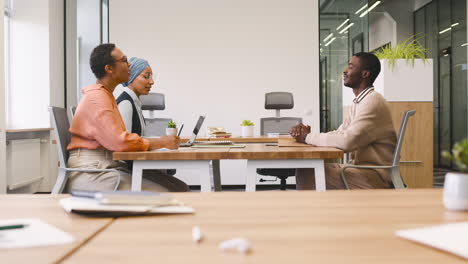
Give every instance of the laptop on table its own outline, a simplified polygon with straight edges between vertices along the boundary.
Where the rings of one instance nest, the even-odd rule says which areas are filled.
[[[203,116],[200,116],[193,130],[193,132],[188,142],[184,143],[180,143],[179,147],[191,147],[194,143],[199,132],[202,126],[205,119],[205,116],[201,115]]]
[[[194,145],[194,144],[203,145],[232,145],[234,144],[230,141],[196,141],[197,136],[202,126],[205,119],[205,116],[200,116],[196,124],[192,134],[188,142],[184,143],[180,143],[179,147],[190,147]]]

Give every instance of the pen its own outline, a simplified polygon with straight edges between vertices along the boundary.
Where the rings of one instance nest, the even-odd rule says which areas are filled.
[[[182,124],[179,131],[177,136],[179,137],[183,129],[184,125],[185,124]]]
[[[15,225],[10,225],[0,226],[0,230],[5,230],[18,229],[27,227],[29,225],[21,224],[13,224]]]

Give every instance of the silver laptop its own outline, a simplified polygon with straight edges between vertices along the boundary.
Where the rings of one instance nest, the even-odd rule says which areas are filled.
[[[205,116],[201,115],[203,116],[200,116],[197,122],[193,131],[193,133],[190,138],[188,142],[186,143],[182,143],[178,146],[183,147],[189,147],[193,145],[205,119]]]

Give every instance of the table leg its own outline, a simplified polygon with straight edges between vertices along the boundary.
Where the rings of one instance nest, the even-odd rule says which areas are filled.
[[[325,176],[324,161],[322,160],[316,160],[315,163],[317,164],[314,169],[315,169],[316,192],[317,191],[325,191],[326,189],[326,181]]]
[[[212,160],[213,174],[214,191],[222,191],[220,175],[220,160]]]
[[[246,174],[246,191],[249,192],[255,192],[256,190],[256,184],[257,170],[257,166],[253,163],[255,162],[247,161]]]
[[[210,166],[209,161],[207,161],[200,164],[200,178],[201,192],[211,192],[211,183],[210,170]]]
[[[132,185],[131,190],[134,191],[141,191],[142,187],[142,173],[143,169],[141,165],[138,161],[134,161],[133,163],[132,178]]]

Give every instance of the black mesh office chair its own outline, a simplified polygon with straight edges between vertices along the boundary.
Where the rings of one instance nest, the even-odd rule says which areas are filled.
[[[290,129],[297,124],[302,122],[302,118],[296,117],[280,117],[280,109],[292,109],[294,106],[294,102],[292,93],[286,92],[272,92],[265,94],[265,109],[272,109],[276,110],[276,117],[262,118],[260,120],[261,129],[261,134],[264,135],[271,133],[288,134]],[[279,178],[281,182],[280,185],[281,190],[286,190],[286,179],[291,176],[295,176],[296,170],[294,169],[271,169],[264,168],[260,169],[257,169],[257,174],[265,176],[271,176]]]
[[[167,118],[154,118],[154,110],[165,110],[165,98],[164,94],[158,93],[149,93],[151,94],[139,96],[142,104],[142,110],[149,110],[149,118],[145,118],[146,126],[146,131],[145,129],[146,136],[162,136],[166,135],[166,131],[167,123],[173,119]]]

